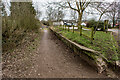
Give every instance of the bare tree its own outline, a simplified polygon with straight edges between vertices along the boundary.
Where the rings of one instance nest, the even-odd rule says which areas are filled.
[[[80,37],[82,34],[82,28],[81,24],[83,15],[83,13],[90,3],[89,1],[83,0],[76,0],[74,1],[67,1],[68,4],[70,9],[71,9],[78,12],[78,24],[80,27]],[[73,6],[73,4],[74,4],[74,5]]]
[[[78,20],[77,12],[73,10],[71,10],[71,18],[74,20]]]
[[[82,35],[82,28],[81,24],[83,15],[83,13],[88,6],[89,6],[90,2],[91,1],[81,0],[67,0],[63,1],[57,2],[52,3],[55,4],[59,6],[60,7],[65,8],[63,9],[68,8],[72,10],[77,12],[78,14],[78,26],[80,29],[80,35]]]
[[[58,21],[63,20],[63,19],[65,15],[62,8],[56,5],[57,4],[50,3],[45,4],[47,5],[47,10],[46,11],[48,20],[50,24],[51,26],[52,24],[53,19],[54,20]]]
[[[110,20],[111,18],[113,25],[112,26],[113,28],[116,22],[114,21],[117,19],[118,11],[118,2],[113,2],[112,6],[109,8],[109,12],[107,13],[106,14],[107,18],[108,16]]]
[[[109,8],[113,5],[113,3],[101,2],[93,2],[93,4],[92,2],[90,6],[99,12],[99,17],[98,22],[95,29],[94,33],[94,35],[98,27],[99,22],[104,14],[108,12],[109,12]]]
[[[59,8],[55,9],[54,13],[53,13],[55,17],[55,20],[59,21],[63,20],[63,19],[65,15],[63,11],[64,10],[62,10],[58,7]]]
[[[36,14],[36,18],[39,19],[41,17],[42,13],[39,9],[38,5],[37,4]]]
[[[48,6],[46,11],[47,17],[49,24],[50,25],[52,25],[52,21],[55,20],[54,13],[53,15],[54,11],[53,7],[49,6]]]

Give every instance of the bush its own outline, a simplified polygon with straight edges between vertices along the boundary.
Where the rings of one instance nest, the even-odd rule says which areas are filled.
[[[93,19],[89,21],[88,20],[86,27],[92,28],[90,27],[96,27],[97,23],[96,25],[97,22]]]
[[[47,21],[40,21],[45,25],[50,26],[49,22]]]
[[[36,12],[32,5],[32,2],[21,2],[23,3],[19,2],[11,2],[11,6],[10,8],[11,14],[9,16],[5,15],[2,16],[2,41],[3,53],[7,51],[11,50],[18,46],[20,43],[21,45],[22,40],[27,36],[29,32],[36,32],[38,31],[40,26],[38,25],[40,24],[39,20],[37,20],[35,16],[36,16]],[[5,10],[5,7],[2,8],[4,13],[2,14],[6,14],[4,10]]]
[[[104,22],[103,21],[99,21],[99,25],[97,20],[96,22],[94,19],[90,20],[89,20],[86,26],[87,27],[92,28],[90,27],[94,27],[95,30],[96,27],[98,23],[98,29],[99,27],[102,31],[104,28]],[[111,27],[110,23],[108,26],[109,27]]]

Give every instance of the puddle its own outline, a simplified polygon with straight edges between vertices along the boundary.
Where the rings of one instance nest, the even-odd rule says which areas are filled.
[[[44,32],[48,32],[48,30],[44,29]]]

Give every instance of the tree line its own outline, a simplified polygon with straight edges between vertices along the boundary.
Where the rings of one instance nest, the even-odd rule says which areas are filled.
[[[67,16],[68,16],[66,12],[66,8],[67,9],[71,10],[71,18],[69,19],[74,19],[78,20],[78,23],[80,31],[80,35],[82,35],[82,26],[80,26],[81,23],[83,19],[85,19],[87,15],[85,14],[94,14],[98,15],[98,24],[96,25],[96,29],[98,25],[100,20],[103,18],[101,17],[104,17],[112,21],[113,25],[111,26],[114,27],[115,25],[118,13],[118,3],[117,1],[109,2],[92,2],[92,0],[87,1],[85,0],[63,0],[65,1],[61,1],[49,3],[47,4],[48,6],[46,11],[48,19],[48,20],[52,21],[51,20],[55,21],[54,20],[60,20],[59,17],[60,16],[59,15],[63,16],[61,18],[62,21],[64,17]],[[62,13],[58,15],[56,15],[58,18],[58,19],[54,19],[55,15],[52,15],[58,12],[55,11],[56,7],[57,9],[57,10],[62,12]],[[50,18],[51,16],[52,18],[52,19]],[[53,12],[51,12],[52,11],[53,9]],[[50,11],[51,13],[50,15]]]

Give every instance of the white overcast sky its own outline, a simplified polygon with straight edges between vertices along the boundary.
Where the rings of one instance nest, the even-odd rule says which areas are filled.
[[[62,0],[33,0],[33,4],[36,9],[38,8],[38,11],[39,9],[42,13],[42,17],[41,15],[40,20],[46,17],[47,17],[45,12],[46,12],[45,4],[48,2],[57,2]],[[96,19],[100,18],[96,15],[89,15],[85,17],[88,19],[94,18]],[[118,0],[93,0],[96,1],[102,1],[100,2],[104,1],[102,2],[107,2],[120,1]],[[67,14],[64,19],[70,19],[70,12],[67,12],[70,10],[66,11],[66,15]]]
[[[42,19],[47,17],[46,13],[46,9],[45,5],[49,2],[57,2],[62,0],[32,0],[33,2],[33,6],[35,7],[36,11],[37,9],[42,12],[42,14],[40,18],[41,21]]]
[[[46,13],[46,9],[45,4],[48,2],[53,2],[62,1],[60,0],[32,0],[33,2],[33,6],[35,7],[36,11],[37,9],[42,12],[42,17],[41,15],[40,20],[46,17],[47,17],[45,11]],[[66,12],[67,16],[66,15],[64,19],[70,19],[70,12],[66,11],[67,13]],[[98,16],[94,15],[88,15],[87,18],[98,18]],[[107,2],[111,2],[115,0],[93,0],[96,1],[100,1]],[[18,2],[22,2],[27,1],[25,0],[14,0],[12,1]],[[10,2],[10,0],[1,0],[4,2]],[[10,13],[8,9],[7,7],[7,12]],[[116,1],[120,1],[120,0],[116,0]],[[30,0],[27,0],[28,1]]]

